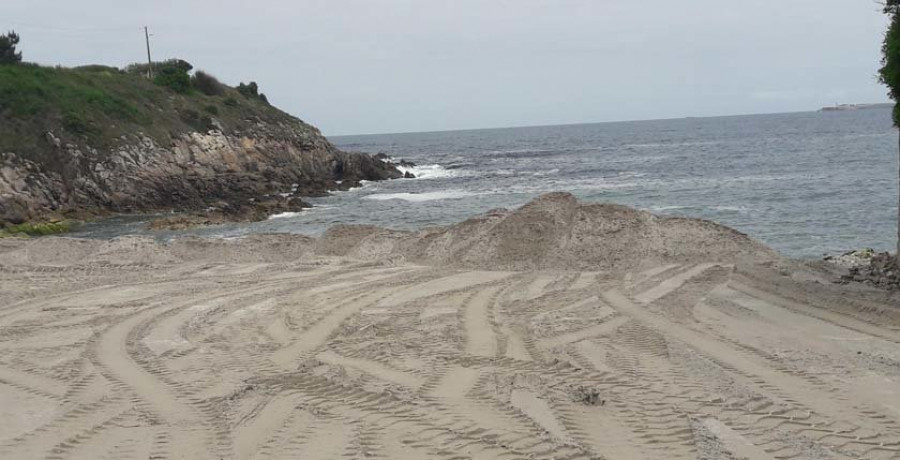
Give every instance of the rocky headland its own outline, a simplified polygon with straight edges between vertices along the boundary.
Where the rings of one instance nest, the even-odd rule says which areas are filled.
[[[361,180],[380,180],[404,177],[391,163],[362,153],[343,152],[332,145],[315,127],[270,105],[254,84],[231,88],[203,73],[204,80],[190,79],[187,88],[167,86],[166,82],[148,80],[139,72],[96,66],[68,69],[24,65],[0,67],[0,191],[0,229],[25,222],[77,219],[105,214],[156,211],[179,211],[228,220],[259,220],[274,212],[297,211],[309,206],[301,198],[358,185]],[[184,61],[167,61],[187,68]]]

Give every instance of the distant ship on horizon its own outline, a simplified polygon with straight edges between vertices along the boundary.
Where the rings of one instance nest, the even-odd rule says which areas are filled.
[[[837,104],[819,109],[819,112],[846,111],[861,110],[871,109],[892,108],[894,103],[871,103],[869,104]]]

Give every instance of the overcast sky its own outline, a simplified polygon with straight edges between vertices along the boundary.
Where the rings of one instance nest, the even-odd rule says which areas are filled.
[[[201,0],[1,0],[0,27],[13,28],[21,34],[25,60],[69,66],[98,63],[120,66],[146,58],[142,25],[150,25],[153,59],[180,57],[232,84],[255,79],[273,104],[320,127],[327,135],[475,128],[812,110],[831,103],[886,102],[885,90],[876,82],[880,42],[886,23],[875,0],[462,0],[275,0],[269,1]]]

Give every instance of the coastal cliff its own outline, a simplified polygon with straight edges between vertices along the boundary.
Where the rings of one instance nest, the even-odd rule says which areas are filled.
[[[0,66],[0,227],[32,221],[77,218],[115,212],[227,210],[238,216],[259,216],[256,208],[248,213],[243,209],[262,206],[274,212],[305,207],[300,197],[322,195],[332,190],[350,187],[362,180],[379,180],[403,177],[393,166],[366,154],[339,151],[314,127],[271,106],[254,84],[252,93],[224,85],[213,79],[198,89],[176,91],[133,73],[104,66],[68,69],[25,66]]]

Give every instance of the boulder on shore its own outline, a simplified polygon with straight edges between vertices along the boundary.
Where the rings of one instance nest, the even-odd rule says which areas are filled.
[[[900,290],[900,263],[897,256],[884,252],[872,256],[867,264],[861,264],[850,268],[849,273],[842,278],[842,283],[858,282],[891,290]]]

